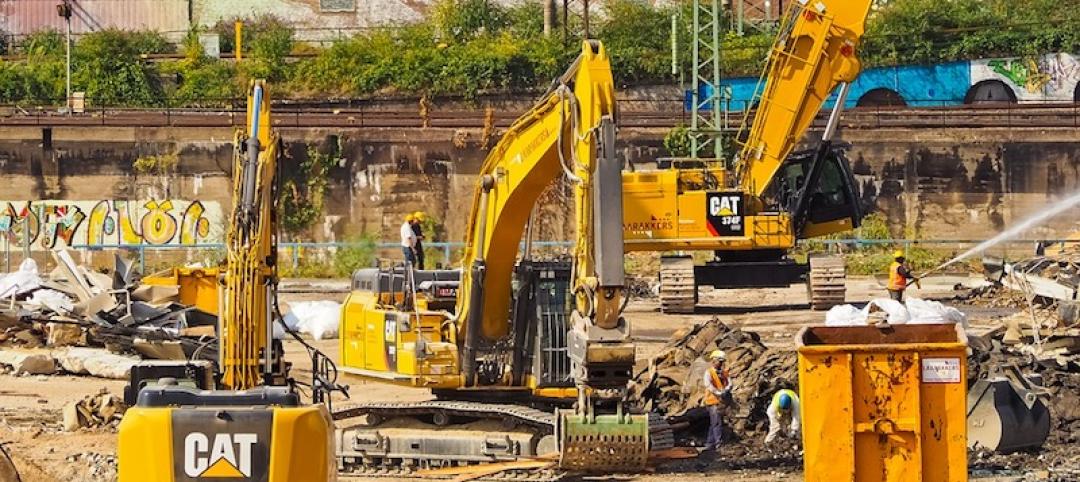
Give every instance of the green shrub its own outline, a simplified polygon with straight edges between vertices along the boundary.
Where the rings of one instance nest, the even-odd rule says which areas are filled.
[[[689,157],[691,149],[691,141],[688,127],[683,124],[679,124],[668,131],[663,140],[663,144],[669,155],[673,157]]]
[[[75,47],[73,89],[87,92],[89,102],[138,106],[161,106],[166,95],[174,106],[219,105],[224,98],[239,97],[251,78],[269,78],[288,97],[314,98],[379,95],[476,95],[489,92],[521,92],[542,89],[568,66],[581,47],[576,41],[561,39],[561,27],[550,37],[544,37],[540,2],[523,2],[509,7],[490,0],[439,0],[427,20],[408,25],[362,32],[319,49],[295,44],[291,28],[281,19],[266,15],[243,19],[244,60],[238,64],[204,57],[192,36],[182,45],[185,59],[153,64],[140,58],[141,54],[171,52],[173,48],[157,33],[108,30],[82,36]],[[859,53],[865,66],[923,63],[998,56],[1032,56],[1046,52],[1080,52],[1080,8],[1062,8],[1056,0],[890,0],[871,13]],[[670,63],[671,14],[675,14],[681,72],[690,73],[693,3],[688,0],[657,8],[642,0],[613,0],[603,3],[602,13],[592,18],[592,35],[604,42],[612,60],[616,82],[620,85],[671,82]],[[48,29],[29,36],[16,49],[28,59],[0,65],[0,101],[62,103],[65,83],[64,37]],[[740,36],[726,30],[722,35],[721,64],[723,76],[760,75],[775,32],[755,32]],[[234,52],[234,19],[226,19],[211,27],[220,37],[223,52]],[[314,51],[316,56],[299,60],[286,57],[295,51]],[[161,86],[157,79],[162,75],[176,77],[176,86]],[[580,19],[572,15],[570,32],[580,28]],[[726,17],[720,23],[730,26],[731,18]]]
[[[372,267],[377,255],[378,248],[376,238],[372,235],[368,234],[364,234],[359,237],[348,240],[346,245],[337,248],[334,258],[334,270],[337,276],[342,277],[349,277],[356,269],[368,267]]]
[[[613,71],[618,75],[620,83],[652,82],[669,77],[671,68],[670,36],[671,28],[670,17],[671,13],[668,9],[654,8],[647,3],[637,0],[609,0],[603,5],[605,19],[598,28],[596,37],[604,42],[611,58]]]
[[[122,105],[137,106],[160,105],[163,98],[160,82],[153,68],[145,64],[141,58],[142,54],[161,53],[167,50],[167,44],[159,34],[151,32],[129,32],[111,29],[86,34],[80,38],[73,50],[72,81],[75,89],[85,91],[88,103],[100,105]]]
[[[198,40],[198,30],[194,30],[184,39],[183,48],[184,58],[180,60],[162,62],[159,66],[160,72],[165,75],[173,75],[177,80],[175,88],[166,91],[169,102],[175,106],[225,106],[244,95],[243,87],[239,82],[235,65],[223,60],[207,56]]]
[[[507,25],[506,11],[496,3],[489,0],[440,0],[433,6],[431,21],[434,25],[443,42],[463,42],[499,31]]]

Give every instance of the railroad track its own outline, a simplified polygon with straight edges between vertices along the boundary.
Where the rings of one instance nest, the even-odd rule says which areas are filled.
[[[971,106],[939,108],[886,108],[866,107],[846,110],[842,119],[842,126],[851,129],[904,128],[924,128],[937,129],[945,127],[975,128],[1030,127],[1040,128],[1063,127],[1080,127],[1080,104],[1046,105]],[[304,107],[282,105],[275,107],[274,125],[279,128],[483,128],[487,121],[484,109],[462,110],[434,110],[423,120],[416,109],[363,107]],[[0,107],[0,126],[37,126],[198,127],[206,128],[239,126],[245,121],[245,111],[238,109],[155,109],[103,108],[69,116],[57,114],[50,111]],[[631,128],[669,128],[687,121],[689,115],[679,110],[642,110],[641,103],[631,103],[633,109],[625,108],[620,111],[619,126]],[[498,128],[508,127],[521,113],[514,109],[495,112],[492,122]],[[726,126],[735,129],[740,127],[743,117],[742,113],[731,113]],[[824,128],[827,113],[823,113],[812,123],[812,128]]]

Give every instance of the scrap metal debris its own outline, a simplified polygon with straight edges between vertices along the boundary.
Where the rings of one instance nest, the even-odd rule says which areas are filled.
[[[84,399],[65,405],[62,412],[63,420],[63,430],[70,432],[83,428],[106,427],[118,424],[127,407],[120,398],[109,393],[104,389],[96,395],[85,397]]]
[[[17,271],[0,277],[0,344],[18,348],[103,347],[118,353],[137,354],[149,358],[175,358],[179,352],[186,356],[198,355],[210,359],[217,355],[214,349],[197,350],[215,337],[216,315],[177,302],[179,287],[143,284],[129,262],[115,255],[113,269],[101,272],[77,265],[66,250],[51,251],[56,266],[46,278],[41,275],[36,261],[31,258],[24,260]],[[165,350],[145,348],[154,344],[170,346]]]

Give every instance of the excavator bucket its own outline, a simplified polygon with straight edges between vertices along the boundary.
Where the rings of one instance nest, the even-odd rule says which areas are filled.
[[[590,472],[610,472],[622,473],[639,471],[645,467],[648,456],[649,420],[647,415],[612,414],[591,416],[578,414],[571,411],[558,411],[556,415],[556,434],[559,438],[561,450],[560,459],[560,468]]]
[[[1001,453],[1007,453],[1022,449],[1042,446],[1049,434],[1050,426],[1049,411],[1043,401],[1046,391],[1041,387],[1040,378],[1026,377],[1014,366],[996,366],[979,378],[968,390],[967,437],[969,448],[979,447]]]
[[[13,461],[4,447],[0,444],[0,481],[22,481]]]

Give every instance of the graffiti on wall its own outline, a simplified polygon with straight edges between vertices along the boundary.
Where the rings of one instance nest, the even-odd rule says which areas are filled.
[[[1059,53],[1032,58],[983,59],[971,61],[971,81],[973,85],[983,80],[1000,80],[1011,88],[1019,101],[1073,101],[1076,87],[1080,79],[1080,60],[1071,54]]]
[[[163,200],[115,200],[81,201],[48,200],[38,201],[0,201],[0,234],[6,236],[10,245],[21,246],[28,241],[33,249],[50,249],[69,246],[145,245],[196,245],[222,242],[222,211],[218,202],[211,202],[167,199]]]

